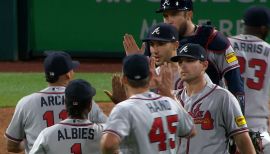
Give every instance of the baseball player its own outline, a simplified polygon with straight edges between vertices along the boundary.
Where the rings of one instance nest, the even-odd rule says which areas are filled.
[[[64,100],[65,99],[64,94],[66,84],[73,78],[74,73],[73,69],[79,65],[79,61],[72,61],[71,56],[64,52],[51,52],[53,53],[48,53],[48,55],[44,61],[44,67],[46,79],[48,83],[48,87],[40,91],[24,97],[19,101],[17,105],[12,119],[6,131],[5,136],[7,139],[7,150],[10,152],[20,152],[24,150],[26,154],[30,151],[36,139],[41,131],[45,128],[53,125],[67,118],[67,113],[65,109]],[[97,107],[99,106],[93,104],[92,110],[94,110],[89,113],[99,121],[105,119],[103,113],[95,114],[102,111]],[[23,144],[24,142],[24,146],[20,146]]]
[[[229,39],[237,55],[240,66],[241,75],[244,81],[245,86],[246,102],[246,113],[247,123],[250,129],[255,132],[260,132],[263,137],[263,141],[264,153],[270,153],[270,138],[268,132],[268,118],[269,114],[268,105],[269,96],[270,76],[270,54],[269,56],[270,49],[270,45],[265,41],[270,25],[270,13],[269,8],[256,6],[252,6],[246,10],[243,18],[244,22],[244,33],[230,38]]]
[[[186,154],[186,153],[195,154],[221,154],[228,153],[227,148],[227,142],[229,137],[233,137],[241,153],[248,154],[255,154],[255,151],[248,133],[246,122],[236,98],[228,91],[213,83],[209,83],[204,79],[203,74],[208,67],[207,54],[206,50],[198,44],[190,44],[185,45],[178,50],[177,56],[172,57],[171,60],[178,63],[181,76],[181,79],[186,83],[183,89],[177,90],[176,96],[188,113],[192,116],[198,133],[195,137],[188,139],[181,138],[180,142],[179,153]]]
[[[91,109],[92,102],[92,98],[96,92],[94,88],[87,82],[81,79],[77,79],[70,82],[67,86],[65,93],[65,101],[66,107],[68,114],[68,118],[55,125],[51,127],[45,128],[39,135],[34,144],[32,150],[31,148],[30,154],[79,154],[100,153],[99,143],[103,129],[103,125],[92,123],[87,119],[87,115]]]
[[[125,57],[123,64],[123,75],[122,80],[127,89],[128,99],[117,104],[113,109],[107,121],[101,141],[102,153],[113,153],[118,152],[120,145],[120,152],[125,153],[143,153],[147,154],[168,153],[176,153],[177,142],[176,137],[179,136],[185,137],[192,136],[196,133],[193,128],[193,122],[190,117],[180,105],[171,98],[158,95],[149,91],[149,81],[151,76],[147,57],[141,54],[136,54]]]
[[[156,73],[159,74],[160,70],[160,66],[164,64],[165,62],[170,63],[170,59],[171,57],[176,55],[176,51],[179,45],[178,38],[178,32],[176,28],[169,24],[163,23],[159,23],[157,24],[152,26],[149,31],[147,35],[142,41],[150,44],[150,50],[152,57],[154,57],[156,69]],[[136,49],[134,49],[134,44],[136,44],[134,39],[132,35],[128,34],[127,33],[124,37],[124,41],[123,42],[125,50],[127,55],[129,55],[135,52],[136,54]],[[183,83],[179,75],[178,70],[178,65],[173,63],[172,62],[173,76],[173,80],[172,89],[178,89],[182,87]],[[206,74],[205,73],[205,78],[210,82],[211,82],[210,77]]]
[[[221,81],[224,76],[229,91],[235,95],[239,102],[244,114],[244,91],[243,82],[241,79],[239,67],[237,59],[232,47],[231,48],[230,43],[227,38],[211,26],[207,25],[196,25],[192,22],[193,14],[193,4],[192,0],[160,0],[160,8],[155,12],[162,13],[164,22],[172,25],[176,27],[178,31],[179,35],[179,47],[181,47],[187,43],[192,43],[199,44],[205,48],[207,52],[208,56],[209,65],[206,71],[212,82],[216,84],[224,87],[224,83]]]
[[[242,111],[244,112],[244,91],[243,82],[241,79],[238,61],[236,56],[227,38],[211,26],[209,25],[196,25],[192,22],[193,14],[193,4],[192,0],[160,0],[160,8],[155,12],[162,13],[164,22],[165,23],[173,25],[178,31],[179,37],[179,47],[181,47],[187,43],[192,43],[199,44],[204,47],[207,51],[208,55],[209,66],[206,72],[210,78],[212,82],[221,86],[226,87],[223,81],[223,77],[225,78],[228,90],[234,94],[238,100],[241,106]],[[129,47],[133,52],[145,50],[145,55],[150,56],[151,54],[150,44],[146,43],[140,50],[134,40],[128,43]]]

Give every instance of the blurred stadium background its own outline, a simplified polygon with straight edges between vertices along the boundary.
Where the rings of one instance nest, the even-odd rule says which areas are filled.
[[[13,61],[20,60],[30,60],[36,57],[40,57],[45,50],[63,50],[68,52],[73,56],[91,58],[120,58],[124,56],[122,44],[123,35],[128,32],[134,35],[139,45],[141,40],[144,36],[151,25],[162,21],[162,16],[154,12],[159,6],[159,0],[0,0],[0,60],[9,60]],[[194,7],[195,12],[194,23],[204,23],[210,20],[215,27],[226,35],[233,35],[238,34],[242,31],[241,18],[244,10],[251,5],[264,5],[270,7],[270,0],[194,0]]]

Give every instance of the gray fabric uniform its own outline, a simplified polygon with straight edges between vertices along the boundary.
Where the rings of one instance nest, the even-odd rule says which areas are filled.
[[[65,109],[64,96],[65,87],[55,87],[51,86],[44,89],[39,92],[23,97],[18,103],[15,110],[13,117],[6,131],[5,137],[15,142],[19,142],[24,141],[25,143],[25,154],[29,153],[36,139],[41,131],[45,128],[53,125],[67,118],[67,113]],[[106,117],[94,102],[90,115],[95,122],[105,122]]]
[[[177,92],[177,97],[181,103],[187,111],[193,118],[195,126],[197,132],[196,136],[190,139],[181,138],[180,143],[179,153],[184,154],[227,154],[227,144],[228,138],[237,134],[248,131],[246,123],[237,100],[229,91],[211,83],[207,83],[207,84],[202,91],[195,95],[190,97],[186,93],[186,89],[182,89]]]
[[[268,132],[268,125],[269,107],[268,100],[269,102],[270,79],[270,44],[255,36],[251,35],[245,35],[241,34],[230,38],[229,39],[237,55],[240,66],[241,74],[244,82],[246,106],[245,115],[247,119],[247,123],[249,128],[253,131],[259,131],[262,133],[263,139],[264,153],[270,153],[270,138]]]
[[[67,119],[51,127],[46,128],[42,130],[35,142],[32,149],[31,148],[30,154],[87,154],[96,154],[101,153],[99,143],[100,145],[101,134],[102,136],[103,127],[101,124],[97,124],[93,123],[88,120],[71,119]]]
[[[171,153],[175,153],[177,148],[177,136],[188,136],[191,132],[194,126],[192,119],[183,108],[181,105],[174,100],[170,98],[161,96],[152,92],[145,92],[145,93],[134,95],[128,99],[116,105],[113,109],[104,128],[104,132],[112,133],[118,136],[121,140],[120,150],[122,153],[135,154],[144,154]]]

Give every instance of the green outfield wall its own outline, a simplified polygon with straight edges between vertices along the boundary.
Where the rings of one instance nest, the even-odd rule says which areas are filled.
[[[64,50],[69,52],[74,55],[83,56],[93,56],[106,57],[123,56],[122,40],[125,33],[130,33],[134,35],[137,42],[141,43],[140,41],[145,35],[150,26],[158,22],[162,22],[162,15],[154,12],[159,6],[159,0],[25,0],[27,5],[27,10],[24,10],[24,14],[20,16],[20,20],[28,26],[21,28],[19,33],[20,53],[36,56],[41,55],[44,50]],[[251,5],[262,5],[270,7],[270,0],[194,0],[194,23],[203,23],[210,19],[213,25],[227,36],[234,35],[240,33],[242,29],[241,22],[241,18],[244,10]],[[16,49],[16,41],[11,41],[14,46],[8,45],[6,48]],[[21,20],[25,18],[27,20]],[[13,24],[12,26],[17,26]]]

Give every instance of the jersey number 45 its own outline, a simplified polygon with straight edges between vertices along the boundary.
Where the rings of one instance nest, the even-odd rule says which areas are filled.
[[[150,131],[148,135],[151,143],[159,142],[159,151],[163,151],[167,150],[166,143],[166,139],[167,139],[166,135],[167,135],[165,131],[164,130],[163,124],[162,117],[159,117],[155,118]],[[166,121],[168,129],[169,132],[167,133],[174,134],[175,134],[177,130],[177,126],[173,125],[174,123],[178,122],[178,116],[176,115],[171,115],[166,117]],[[170,149],[174,149],[175,147],[175,137],[173,138],[169,138],[169,141]],[[176,135],[172,135],[174,136]]]

